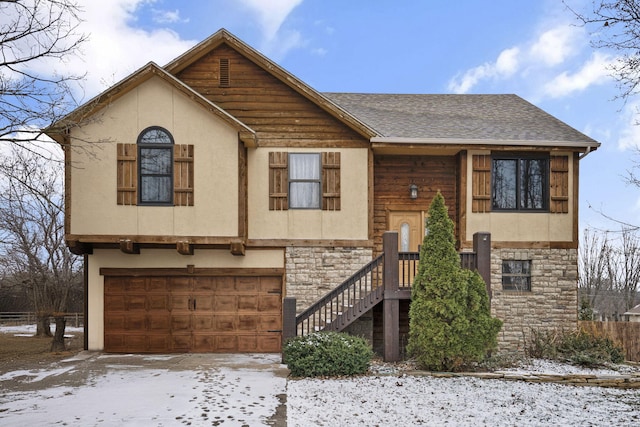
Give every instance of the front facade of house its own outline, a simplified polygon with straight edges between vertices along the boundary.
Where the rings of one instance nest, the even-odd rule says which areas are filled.
[[[277,352],[281,350],[283,297],[295,296],[300,312],[346,279],[382,251],[382,234],[389,229],[399,232],[399,251],[415,251],[424,234],[424,221],[431,199],[439,191],[445,196],[461,251],[471,250],[474,232],[492,233],[491,271],[492,313],[506,322],[500,337],[501,349],[520,349],[530,327],[557,327],[577,322],[578,160],[599,144],[514,95],[390,95],[319,93],[222,29],[163,68],[150,63],[47,130],[65,148],[67,169],[67,242],[73,252],[85,255],[86,268],[88,349],[123,352]]]

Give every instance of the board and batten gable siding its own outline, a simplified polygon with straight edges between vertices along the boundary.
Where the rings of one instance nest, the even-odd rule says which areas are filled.
[[[222,44],[177,74],[177,78],[257,132],[260,146],[302,147],[368,147],[368,140],[364,138],[262,68],[226,44]],[[229,66],[223,69],[224,76],[221,81],[220,61]]]
[[[70,224],[67,233],[72,235],[165,236],[237,236],[239,227],[239,144],[236,130],[160,78],[153,77],[117,99],[103,109],[98,119],[71,131],[71,143],[83,147],[83,141],[104,141],[78,150],[70,150],[70,185],[71,189]],[[134,159],[137,150],[135,146],[139,133],[149,126],[161,126],[171,133],[175,141],[174,156],[174,206],[140,206],[135,204],[136,193],[126,196],[117,189],[124,181],[118,179],[118,156]],[[131,163],[127,173],[137,175],[137,166]]]
[[[545,212],[491,212],[491,153],[487,151],[468,151],[467,156],[467,176],[466,189],[468,196],[466,202],[466,241],[462,245],[470,246],[473,234],[480,231],[491,232],[493,245],[512,247],[542,247],[573,248],[577,247],[577,185],[578,161],[576,153],[553,151],[549,158],[549,209]]]

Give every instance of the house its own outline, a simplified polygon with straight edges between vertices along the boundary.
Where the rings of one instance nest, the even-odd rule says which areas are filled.
[[[626,321],[633,322],[640,322],[640,304],[638,304],[624,313],[623,312],[623,317]]]
[[[413,95],[320,93],[223,29],[163,67],[149,63],[45,131],[65,148],[66,160],[66,239],[70,250],[85,257],[87,349],[114,352],[272,352],[281,351],[284,297],[294,297],[298,314],[382,254],[384,232],[397,230],[400,253],[416,252],[423,236],[425,215],[433,197],[439,190],[445,197],[463,258],[474,249],[474,235],[480,231],[491,247],[486,280],[492,296],[492,313],[505,322],[499,338],[501,349],[519,349],[531,328],[550,328],[577,324],[578,177],[580,160],[600,144],[515,95]],[[380,320],[377,305],[349,325],[376,341]],[[400,301],[400,316],[406,320],[407,301]]]

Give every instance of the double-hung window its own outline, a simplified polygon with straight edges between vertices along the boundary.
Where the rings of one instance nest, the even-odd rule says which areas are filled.
[[[289,208],[294,209],[319,209],[321,196],[321,171],[320,154],[316,153],[289,153]]]
[[[160,127],[151,127],[146,129],[139,135],[138,141],[139,175],[140,188],[139,195],[139,202],[142,206],[144,204],[157,205],[173,205],[173,155],[174,143],[173,138],[168,131]]]
[[[492,185],[491,208],[495,211],[547,211],[549,207],[548,181],[549,173],[549,156],[529,156],[525,157],[504,155],[498,156],[492,157],[492,172],[491,179]]]

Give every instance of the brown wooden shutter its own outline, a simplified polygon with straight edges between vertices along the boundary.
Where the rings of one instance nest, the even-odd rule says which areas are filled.
[[[341,210],[340,187],[340,152],[322,152],[322,210]]]
[[[269,210],[288,210],[288,152],[269,152]]]
[[[555,213],[568,213],[569,209],[569,156],[550,156],[550,212]]]
[[[129,144],[117,143],[117,205],[137,205],[137,144]]]
[[[472,178],[472,212],[482,213],[491,211],[491,155],[472,155],[472,162],[473,173]]]
[[[174,206],[194,206],[194,146],[185,144],[176,144],[174,147]]]

